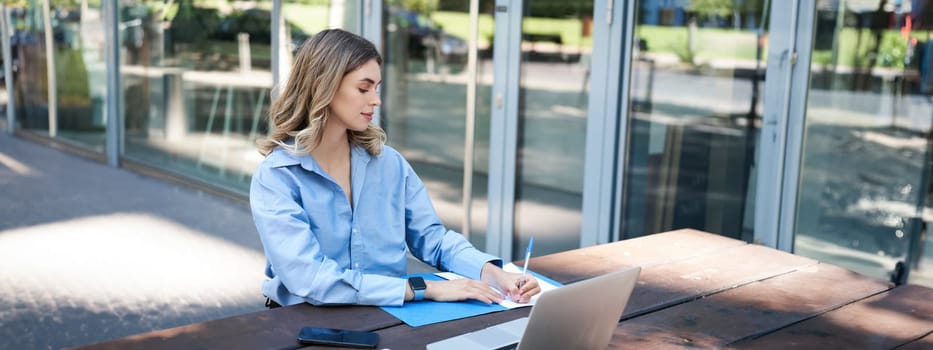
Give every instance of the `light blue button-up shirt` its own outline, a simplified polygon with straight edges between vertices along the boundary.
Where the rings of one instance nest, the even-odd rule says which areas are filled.
[[[386,145],[379,156],[371,156],[362,148],[353,145],[351,152],[351,167],[352,207],[342,189],[318,164],[310,155],[294,155],[278,147],[261,163],[253,175],[250,190],[250,202],[253,218],[261,238],[267,260],[266,279],[262,287],[263,294],[283,305],[307,302],[317,305],[333,304],[402,305],[408,282],[399,276],[406,275],[407,262],[406,247],[416,257],[430,265],[479,280],[482,266],[489,261],[501,266],[501,260],[477,250],[461,234],[446,229],[439,220],[424,186],[409,164],[396,150]]]

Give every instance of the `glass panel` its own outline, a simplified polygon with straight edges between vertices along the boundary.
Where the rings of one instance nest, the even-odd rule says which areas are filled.
[[[933,275],[930,244],[923,236],[930,220],[930,145],[928,137],[933,113],[930,66],[933,51],[929,23],[933,23],[930,1],[896,2],[878,1],[839,2],[845,6],[818,6],[807,105],[804,145],[796,217],[794,249],[796,253],[843,266],[873,277],[898,279],[891,275],[899,261],[910,267],[913,281],[933,286]]]
[[[9,93],[13,87],[13,84],[6,84],[6,68],[13,69],[13,62],[6,62],[4,59],[2,48],[0,48],[0,131],[7,132],[9,127],[8,115],[7,110],[10,100]],[[7,27],[10,29],[9,34],[10,37],[5,39],[12,39],[14,33],[12,24],[7,23]],[[3,16],[4,12],[0,11],[0,22],[4,21]],[[9,6],[5,9],[9,12]],[[11,59],[12,57],[12,46],[11,48]],[[2,45],[2,41],[0,41],[0,45]]]
[[[388,144],[400,151],[408,160],[425,183],[441,219],[448,228],[458,231],[462,229],[463,217],[462,207],[467,84],[469,77],[466,67],[470,29],[469,0],[441,1],[437,6],[431,6],[428,2],[388,1],[383,5],[385,57],[383,92],[382,123],[388,135]],[[488,170],[489,114],[492,79],[492,60],[493,10],[491,6],[481,10],[479,25],[479,53],[475,129],[473,198],[471,243],[482,249],[485,245],[486,199]]]
[[[14,30],[11,47],[15,70],[14,74],[16,118],[18,128],[44,133],[48,133],[48,79],[45,43],[45,29],[42,6],[40,1],[29,1],[25,7],[11,9],[11,20]]]
[[[628,238],[683,228],[692,228],[750,241],[753,235],[755,156],[760,122],[767,28],[764,20],[767,16],[765,1],[714,2],[708,1],[689,1],[663,2],[643,0],[637,2],[637,21],[633,41],[635,45],[631,71],[631,90],[628,115],[627,163],[624,170],[624,195],[621,216],[621,236]]]
[[[105,150],[105,136],[106,126],[105,103],[107,94],[104,32],[104,20],[100,1],[86,2],[83,7],[78,2],[53,2],[53,38],[55,45],[55,55],[57,99],[58,136],[75,142],[102,154]]]
[[[584,158],[592,29],[593,0],[581,0],[561,2],[529,0],[525,2],[522,24],[518,136],[513,251],[513,257],[522,257],[530,237],[536,237],[535,255],[542,255],[579,247],[582,217],[583,163]]]
[[[2,51],[0,51],[0,131],[7,132],[9,126],[7,109],[9,101],[8,87],[6,83],[5,74],[5,67],[13,63],[9,62],[5,62],[3,58]],[[10,36],[12,37],[12,32]],[[1,11],[0,15],[2,15]],[[0,21],[2,21],[1,17]]]
[[[246,2],[234,1],[121,1],[120,40],[125,121],[124,157],[243,193],[247,192],[251,173],[262,159],[255,147],[255,140],[267,132],[266,116],[270,101],[271,76],[271,1]],[[285,40],[294,50],[305,39],[329,25],[331,1],[283,1],[283,14],[288,27]]]

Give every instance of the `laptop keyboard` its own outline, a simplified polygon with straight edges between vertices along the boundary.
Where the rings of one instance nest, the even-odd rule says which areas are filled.
[[[515,345],[522,335],[513,333],[498,327],[493,326],[485,329],[474,332],[473,340],[486,349],[506,349],[510,346]],[[510,344],[504,347],[501,344]]]
[[[527,317],[491,326],[487,328],[453,337],[426,345],[429,350],[449,350],[476,349],[493,349],[497,350],[512,349],[517,349],[519,343],[528,321]]]

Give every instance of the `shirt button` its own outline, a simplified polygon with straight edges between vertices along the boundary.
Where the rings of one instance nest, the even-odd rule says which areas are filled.
[[[358,233],[358,228],[353,227],[355,228],[352,229],[352,233]]]
[[[359,263],[354,263],[354,269],[359,269]]]

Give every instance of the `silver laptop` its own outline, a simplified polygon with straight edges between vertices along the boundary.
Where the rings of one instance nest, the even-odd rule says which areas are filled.
[[[453,337],[427,345],[427,350],[500,349],[605,349],[608,345],[633,289],[640,273],[641,267],[634,267],[574,283],[542,294],[532,308],[529,316],[489,327],[485,329]]]

